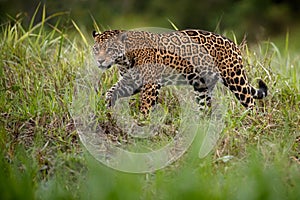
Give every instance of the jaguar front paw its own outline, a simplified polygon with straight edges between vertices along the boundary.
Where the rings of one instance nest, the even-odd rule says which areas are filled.
[[[106,108],[111,108],[114,104],[113,100],[113,96],[111,92],[108,92],[107,91],[105,100],[106,104]]]

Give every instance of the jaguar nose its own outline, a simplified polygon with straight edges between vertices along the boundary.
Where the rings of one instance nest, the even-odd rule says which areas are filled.
[[[103,59],[98,59],[97,62],[98,66],[102,66],[102,64],[103,64],[105,60]]]

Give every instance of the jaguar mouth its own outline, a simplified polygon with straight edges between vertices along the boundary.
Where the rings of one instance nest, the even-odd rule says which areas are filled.
[[[113,65],[111,63],[107,63],[103,60],[104,61],[98,61],[100,60],[97,61],[98,67],[98,68],[103,69],[108,69]]]
[[[113,66],[110,64],[108,65],[103,66],[105,65],[98,65],[98,69],[99,68],[103,70],[111,68]]]

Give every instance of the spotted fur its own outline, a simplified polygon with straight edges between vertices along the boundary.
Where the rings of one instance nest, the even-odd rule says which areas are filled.
[[[247,108],[252,109],[254,105],[254,99],[261,99],[267,96],[267,85],[261,80],[259,80],[259,89],[256,89],[250,85],[246,76],[243,64],[241,53],[237,45],[230,40],[220,35],[205,31],[199,30],[185,30],[159,34],[142,31],[130,31],[114,30],[101,33],[93,32],[95,43],[93,47],[93,52],[99,67],[107,69],[114,65],[118,66],[121,79],[106,93],[106,99],[108,107],[113,106],[118,98],[129,96],[141,92],[141,104],[140,109],[143,114],[147,115],[153,106],[157,101],[160,88],[165,85],[176,84],[180,82],[184,82],[193,86],[200,109],[211,104],[211,97],[210,93],[219,80],[233,92],[242,105]]]

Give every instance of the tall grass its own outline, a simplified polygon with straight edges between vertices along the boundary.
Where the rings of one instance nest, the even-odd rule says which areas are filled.
[[[9,21],[1,27],[1,90],[1,127],[0,131],[1,135],[1,156],[2,163],[9,171],[12,164],[15,168],[10,172],[8,177],[3,177],[6,173],[1,176],[4,182],[10,176],[17,176],[16,179],[21,179],[22,176],[18,177],[16,170],[24,171],[30,182],[26,183],[32,188],[36,188],[37,184],[47,180],[55,174],[57,170],[65,170],[70,172],[66,164],[82,158],[75,156],[80,153],[77,135],[74,129],[72,121],[68,112],[69,103],[71,99],[73,92],[72,82],[75,78],[75,73],[78,66],[83,66],[84,58],[84,51],[80,51],[73,39],[68,38],[67,33],[63,32],[57,16],[63,15],[65,13],[59,13],[46,17],[45,9],[44,7],[41,22],[34,24],[34,17],[28,27],[24,27],[22,23],[22,19],[15,19]],[[16,185],[14,189],[23,190],[18,188],[18,180],[11,183]],[[47,23],[54,18],[58,22],[54,24]],[[22,159],[27,162],[28,166],[23,165]],[[27,174],[27,170],[35,172]],[[17,154],[21,154],[22,160]],[[28,191],[24,188],[23,193]],[[77,173],[77,169],[72,171]]]
[[[262,111],[251,115],[245,114],[243,109],[230,94],[231,103],[226,119],[226,126],[214,151],[204,159],[197,158],[198,147],[192,147],[181,159],[168,167],[153,173],[135,175],[118,172],[101,165],[88,154],[81,145],[68,109],[74,92],[73,83],[79,70],[89,66],[91,41],[75,22],[66,25],[61,23],[60,12],[46,18],[44,7],[41,21],[36,25],[34,16],[29,26],[25,27],[20,19],[11,19],[1,26],[0,41],[1,50],[0,87],[0,117],[0,199],[181,199],[185,198],[206,199],[298,199],[300,195],[300,157],[299,128],[300,123],[299,66],[299,57],[293,52],[289,52],[289,41],[287,36],[286,47],[281,49],[271,42],[267,42],[245,48],[244,55],[246,66],[251,82],[255,83],[255,78],[263,78],[270,89],[270,95],[259,103]],[[72,26],[71,30],[66,30],[66,26]],[[228,161],[226,155],[231,157]]]

